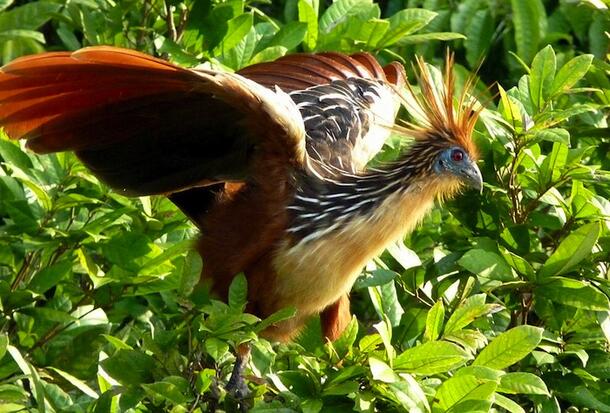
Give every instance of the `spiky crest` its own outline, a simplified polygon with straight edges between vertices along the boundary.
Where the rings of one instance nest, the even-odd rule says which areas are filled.
[[[398,131],[419,141],[431,141],[435,143],[445,143],[449,145],[459,145],[467,151],[472,159],[478,159],[478,151],[472,139],[472,132],[483,107],[471,94],[476,79],[474,75],[467,79],[461,92],[456,96],[455,88],[454,57],[453,53],[447,53],[442,81],[438,82],[427,63],[420,56],[416,57],[417,67],[415,71],[416,80],[421,92],[417,94],[412,85],[407,82],[405,91],[397,91],[401,97],[405,107],[415,120],[411,122],[404,122],[404,127],[398,126]]]

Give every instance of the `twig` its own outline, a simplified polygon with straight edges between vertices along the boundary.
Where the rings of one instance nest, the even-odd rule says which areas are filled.
[[[178,36],[173,16],[172,6],[171,6],[166,2],[168,1],[164,1],[164,5],[166,16],[166,22],[168,29],[169,34],[169,38],[174,42],[176,42],[178,38]]]

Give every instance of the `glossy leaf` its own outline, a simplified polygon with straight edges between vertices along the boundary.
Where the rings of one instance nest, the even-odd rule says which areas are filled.
[[[426,321],[426,328],[424,336],[428,341],[432,341],[438,339],[443,326],[444,320],[445,310],[442,301],[437,301],[431,309],[429,310]]]
[[[562,277],[549,277],[539,283],[534,291],[538,296],[543,297],[555,302],[579,308],[597,311],[605,311],[610,310],[610,301],[606,295],[593,286],[583,281]]]
[[[428,375],[446,372],[466,363],[470,358],[469,354],[454,344],[442,341],[430,341],[407,350],[395,358],[393,366],[395,370],[418,374]]]
[[[561,68],[558,72],[552,83],[550,95],[554,95],[565,92],[574,86],[588,71],[591,66],[593,55],[585,55],[578,56],[570,60],[564,65]]]
[[[600,225],[597,223],[590,223],[577,229],[567,236],[559,245],[553,254],[547,260],[539,272],[539,277],[546,277],[554,275],[561,275],[571,270],[580,262],[590,255],[593,247],[597,241],[600,233]]]
[[[517,362],[532,352],[537,347],[541,340],[542,336],[542,329],[532,326],[522,325],[511,329],[501,334],[493,339],[488,346],[484,348],[474,360],[473,365],[479,365],[496,369],[503,369]]]
[[[480,276],[501,281],[508,281],[514,279],[514,276],[510,267],[506,262],[503,257],[495,253],[479,249],[472,249],[462,256],[458,262],[462,267],[471,272]]]

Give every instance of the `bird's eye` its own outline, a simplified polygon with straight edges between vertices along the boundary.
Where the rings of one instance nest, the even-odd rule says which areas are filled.
[[[462,150],[458,149],[454,149],[451,153],[451,158],[453,161],[458,162],[462,161],[464,157],[464,153]]]

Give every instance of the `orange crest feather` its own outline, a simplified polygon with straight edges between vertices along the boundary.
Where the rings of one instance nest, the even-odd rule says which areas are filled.
[[[449,144],[459,145],[465,149],[473,159],[477,159],[478,151],[472,139],[472,134],[479,115],[483,108],[478,101],[471,96],[475,80],[475,76],[470,76],[465,83],[462,91],[456,96],[455,90],[454,57],[452,53],[448,53],[446,58],[444,72],[441,82],[437,81],[435,74],[420,56],[416,57],[417,66],[416,79],[421,92],[417,94],[411,85],[407,83],[407,93],[399,92],[403,100],[403,104],[409,113],[415,118],[415,122],[406,122],[404,133],[411,136],[417,140],[426,140],[445,141]]]

